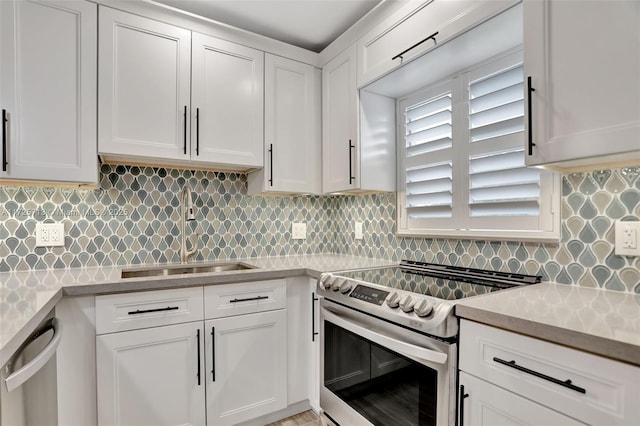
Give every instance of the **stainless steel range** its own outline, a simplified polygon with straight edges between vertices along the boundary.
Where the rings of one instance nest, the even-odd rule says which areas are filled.
[[[458,322],[453,311],[455,304],[461,299],[480,295],[507,288],[540,282],[540,277],[409,261],[403,261],[397,266],[323,274],[318,282],[318,293],[322,298],[320,303],[321,339],[320,405],[324,412],[337,423],[344,426],[361,425],[391,426],[410,425],[426,426],[455,424]]]

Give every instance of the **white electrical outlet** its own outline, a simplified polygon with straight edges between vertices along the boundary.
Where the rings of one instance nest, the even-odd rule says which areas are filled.
[[[63,223],[36,223],[36,247],[57,246],[64,246],[64,240],[65,236],[64,225]]]
[[[615,221],[615,254],[622,256],[640,256],[640,221]]]
[[[361,240],[363,237],[363,223],[361,222],[357,222],[356,220],[354,229],[355,239],[357,240]]]
[[[306,239],[306,223],[292,223],[292,238],[295,239]]]

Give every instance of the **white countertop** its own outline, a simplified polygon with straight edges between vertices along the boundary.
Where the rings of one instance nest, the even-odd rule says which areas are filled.
[[[119,278],[123,269],[168,265],[140,265],[0,273],[0,366],[4,365],[21,343],[38,325],[64,295],[72,296],[149,290],[190,286],[209,285],[307,275],[317,277],[324,272],[392,265],[398,262],[350,256],[326,254],[242,259],[232,259],[258,267],[248,270],[148,278]],[[640,366],[640,295],[559,284],[543,283],[484,295],[461,301],[456,305],[456,314],[461,317],[631,363]],[[208,263],[189,263],[193,266]]]
[[[634,364],[640,366],[640,295],[606,290],[551,283],[542,283],[489,294],[460,302],[456,307],[457,316],[593,353]]]
[[[21,271],[0,273],[0,366],[5,364],[23,341],[30,335],[56,304],[65,294],[70,296],[112,293],[192,286],[219,284],[307,275],[317,277],[323,272],[391,265],[398,263],[383,260],[343,255],[322,254],[293,256],[239,259],[227,260],[231,262],[245,262],[257,268],[248,270],[146,278],[132,278],[124,279],[120,278],[122,269],[149,267],[179,266],[179,264],[117,266],[33,271]],[[209,264],[213,262],[190,262],[189,266]]]

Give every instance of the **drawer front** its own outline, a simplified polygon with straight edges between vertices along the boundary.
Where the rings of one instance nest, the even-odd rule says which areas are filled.
[[[357,86],[361,87],[411,59],[420,55],[469,29],[517,3],[517,0],[462,0],[434,0],[426,2],[419,8],[407,13],[405,8],[390,17],[374,28],[358,41],[358,49]],[[437,32],[436,38],[437,44],[432,40],[427,40],[415,47],[411,47]],[[397,55],[409,48],[411,49],[399,57]]]
[[[163,290],[96,296],[96,334],[101,334],[152,327],[202,320],[204,318],[203,311],[203,287],[191,287],[191,288]]]
[[[468,321],[461,320],[459,369],[589,424],[623,425],[640,424],[640,369],[634,366],[540,340]]]
[[[259,281],[231,284],[206,286],[204,289],[205,305],[205,318],[208,319],[225,317],[237,315],[281,309],[286,308],[286,280],[280,278],[279,280]]]
[[[584,424],[569,417],[535,403],[527,399],[470,375],[461,372],[459,378],[459,395],[465,395],[460,399],[459,414],[459,425],[464,426],[503,426],[532,425],[530,424],[549,426],[580,426]]]

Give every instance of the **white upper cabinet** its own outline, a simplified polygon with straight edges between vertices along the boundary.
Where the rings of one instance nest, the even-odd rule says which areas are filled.
[[[96,183],[98,171],[96,151],[96,87],[97,5],[82,1],[1,1],[0,6],[0,102],[2,110],[3,137],[1,178],[8,179],[70,182],[77,183]]]
[[[323,113],[322,117],[323,161],[323,192],[332,192],[348,190],[354,188],[355,180],[353,158],[355,147],[358,141],[358,112],[356,78],[356,46],[354,45],[345,51],[323,67]]]
[[[351,191],[395,191],[396,150],[395,143],[395,99],[363,91],[358,95],[356,84],[356,49],[355,44],[323,67],[323,193]]]
[[[193,33],[192,46],[192,95],[191,99],[192,113],[191,159],[198,161],[231,165],[262,167],[263,162],[263,93],[264,53],[260,51],[197,33]]]
[[[321,187],[320,102],[320,74],[313,66],[266,53],[265,58],[265,112],[264,169],[249,175],[248,182],[249,192],[320,193]]]
[[[640,162],[640,3],[636,1],[597,1],[585,2],[545,0],[534,1],[524,0],[524,56],[525,78],[530,77],[531,89],[528,93],[528,118],[526,147],[528,165],[552,164],[557,168],[566,168],[603,165],[610,163]]]
[[[98,141],[100,154],[117,156],[121,160],[133,161],[148,157],[183,160],[189,159],[188,143],[189,139],[190,83],[191,31],[101,6],[99,32],[99,132]]]
[[[358,41],[358,71],[357,84],[360,88],[401,65],[486,20],[518,2],[517,0],[429,0],[416,9],[414,2],[410,2],[397,12],[374,27]]]
[[[185,166],[209,167],[244,171],[263,166],[263,94],[264,56],[263,52],[157,21],[103,7],[100,11],[99,66],[99,151],[106,159],[130,163],[141,162]]]

